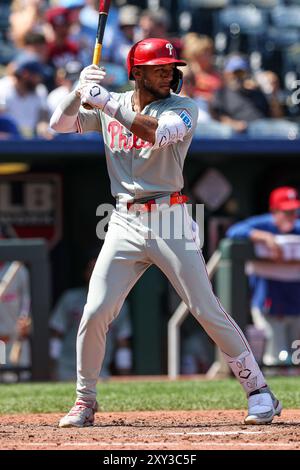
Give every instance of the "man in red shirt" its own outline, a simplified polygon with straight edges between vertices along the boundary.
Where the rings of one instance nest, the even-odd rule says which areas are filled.
[[[57,68],[64,67],[69,61],[78,59],[79,52],[79,48],[77,44],[69,40],[70,27],[72,26],[73,19],[69,9],[61,7],[50,8],[46,13],[46,21],[52,26],[54,39],[50,42],[48,42],[47,49],[47,62]]]

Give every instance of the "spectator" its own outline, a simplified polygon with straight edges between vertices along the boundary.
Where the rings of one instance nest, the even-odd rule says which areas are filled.
[[[211,104],[211,111],[214,118],[225,124],[229,124],[236,132],[244,132],[247,128],[248,123],[257,119],[272,117],[272,111],[265,96],[250,76],[248,62],[243,58],[239,56],[231,56],[225,65],[224,74],[224,85],[221,89],[217,91]]]
[[[46,64],[47,58],[47,43],[46,38],[44,33],[37,31],[38,32],[33,31],[25,34],[24,39],[24,44],[22,48],[18,49],[14,61],[22,61],[25,56],[32,59],[32,60],[40,62],[43,66],[44,83],[47,89],[53,89],[54,77],[54,72],[52,68]],[[7,66],[7,72],[10,73],[10,68],[13,64],[13,62]],[[13,66],[11,71],[13,74]]]
[[[291,187],[280,187],[271,192],[269,203],[270,213],[249,218],[232,226],[227,232],[227,236],[234,239],[248,239],[255,243],[263,243],[268,250],[270,258],[278,264],[269,264],[264,268],[264,272],[255,270],[250,279],[252,290],[251,308],[254,325],[265,332],[266,340],[266,346],[263,360],[265,364],[274,365],[280,362],[280,351],[286,351],[290,353],[293,340],[300,338],[300,284],[298,268],[294,269],[290,265],[286,271],[286,266],[278,263],[282,258],[282,251],[275,236],[293,234],[300,235],[300,220],[297,220],[297,211],[300,207],[300,201],[297,191]]]
[[[50,354],[52,361],[52,375],[54,379],[63,380],[74,380],[76,376],[76,338],[87,295],[89,281],[96,259],[90,258],[84,270],[84,279],[85,283],[84,287],[71,289],[67,290],[60,298],[54,310],[50,323],[51,336],[50,349]],[[130,373],[132,368],[132,356],[130,347],[131,327],[129,315],[128,305],[126,301],[117,319],[111,324],[109,333],[107,337],[106,351],[101,376],[106,377],[110,375],[112,366],[115,373],[122,375],[126,375]]]
[[[46,0],[13,0],[11,7],[10,24],[10,36],[17,48],[22,48],[25,44],[25,38],[28,33],[35,32],[47,33],[47,29],[45,25],[44,16],[44,12],[47,5]]]
[[[133,5],[125,5],[119,9],[118,25],[119,27],[120,33],[118,36],[118,47],[114,47],[112,61],[118,64],[122,65],[126,65],[127,56],[130,49],[135,42],[137,31],[137,27],[139,23],[139,17],[140,11],[138,7]]]
[[[86,0],[86,6],[81,11],[79,17],[80,27],[80,31],[78,35],[78,41],[80,45],[80,56],[81,62],[85,65],[89,65],[92,60],[92,55],[94,47],[97,28],[99,15],[99,0]],[[111,61],[115,51],[119,46],[118,10],[112,2],[110,9],[106,25],[102,51],[102,61]]]
[[[21,49],[19,49],[18,54],[15,60],[21,59],[23,55],[29,56],[43,64],[46,60],[47,48],[47,44],[45,35],[41,32],[29,31],[24,36],[24,43]]]
[[[77,61],[69,61],[64,68],[59,68],[56,73],[56,84],[59,86],[49,93],[47,100],[48,107],[51,113],[52,114],[61,100],[65,96],[71,92],[76,82],[78,81],[80,73],[82,69],[82,64]]]
[[[168,33],[171,22],[170,14],[164,8],[160,8],[157,10],[144,10],[140,17],[139,25],[140,29],[139,33],[140,37],[137,39],[156,38],[164,38],[168,37]]]
[[[199,110],[198,118],[198,122],[206,122],[212,119],[211,118],[207,101],[201,97],[196,95],[196,79],[192,69],[188,64],[187,66],[180,68],[183,74],[183,83],[181,93],[184,96],[188,96],[194,99],[198,106]]]
[[[47,89],[39,87],[43,79],[43,68],[39,62],[26,57],[25,58],[15,64],[14,73],[12,76],[6,76],[0,79],[0,110],[8,115],[7,116],[14,120],[23,136],[27,137],[31,137],[35,135],[46,136],[49,123],[49,114],[46,101]]]
[[[46,11],[46,19],[53,29],[54,39],[47,44],[47,63],[55,68],[63,67],[71,60],[77,60],[79,56],[79,47],[77,43],[73,42],[69,39],[70,31],[72,24],[72,15],[69,9],[61,7],[55,7]]]
[[[285,96],[283,92],[280,88],[280,82],[278,76],[273,71],[267,70],[269,71],[261,71],[256,74],[255,78],[258,84],[268,100],[271,111],[272,117],[277,118],[281,118],[286,115],[286,111]]]
[[[156,10],[147,9],[141,12],[139,23],[139,28],[137,34],[136,41],[149,38],[168,38],[177,51],[178,56],[182,55],[181,54],[182,46],[182,41],[180,38],[172,36],[169,31],[171,24],[171,17],[168,11],[164,8],[160,8]]]
[[[207,36],[202,36],[195,33],[188,33],[183,40],[183,49],[182,54],[183,58],[187,60],[195,76],[195,88],[194,95],[206,100],[211,101],[215,92],[222,87],[222,79],[219,73],[214,69],[214,44],[211,38]]]

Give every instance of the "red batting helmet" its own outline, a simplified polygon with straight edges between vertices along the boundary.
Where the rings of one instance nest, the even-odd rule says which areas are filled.
[[[174,46],[168,40],[156,38],[148,38],[138,42],[130,49],[127,60],[128,75],[130,80],[133,80],[134,78],[132,74],[132,67],[140,65],[161,65],[174,63],[178,65],[183,66],[188,65],[183,60],[178,60],[176,51]]]

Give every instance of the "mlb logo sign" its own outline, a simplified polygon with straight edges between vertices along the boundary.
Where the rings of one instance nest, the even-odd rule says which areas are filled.
[[[190,115],[189,115],[187,111],[182,111],[180,115],[181,118],[188,129],[191,129],[192,127],[192,119]]]

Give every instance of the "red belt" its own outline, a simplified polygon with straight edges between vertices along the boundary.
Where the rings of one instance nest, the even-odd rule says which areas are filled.
[[[129,202],[128,201],[127,206],[128,211],[132,206],[136,206],[136,210],[140,211],[149,212],[156,208],[157,204],[158,206],[157,200],[153,199],[150,199],[144,203],[134,202]],[[170,195],[169,203],[168,201],[167,205],[171,206],[175,204],[182,204],[186,203],[189,199],[186,195],[184,195],[179,192],[175,192]]]

